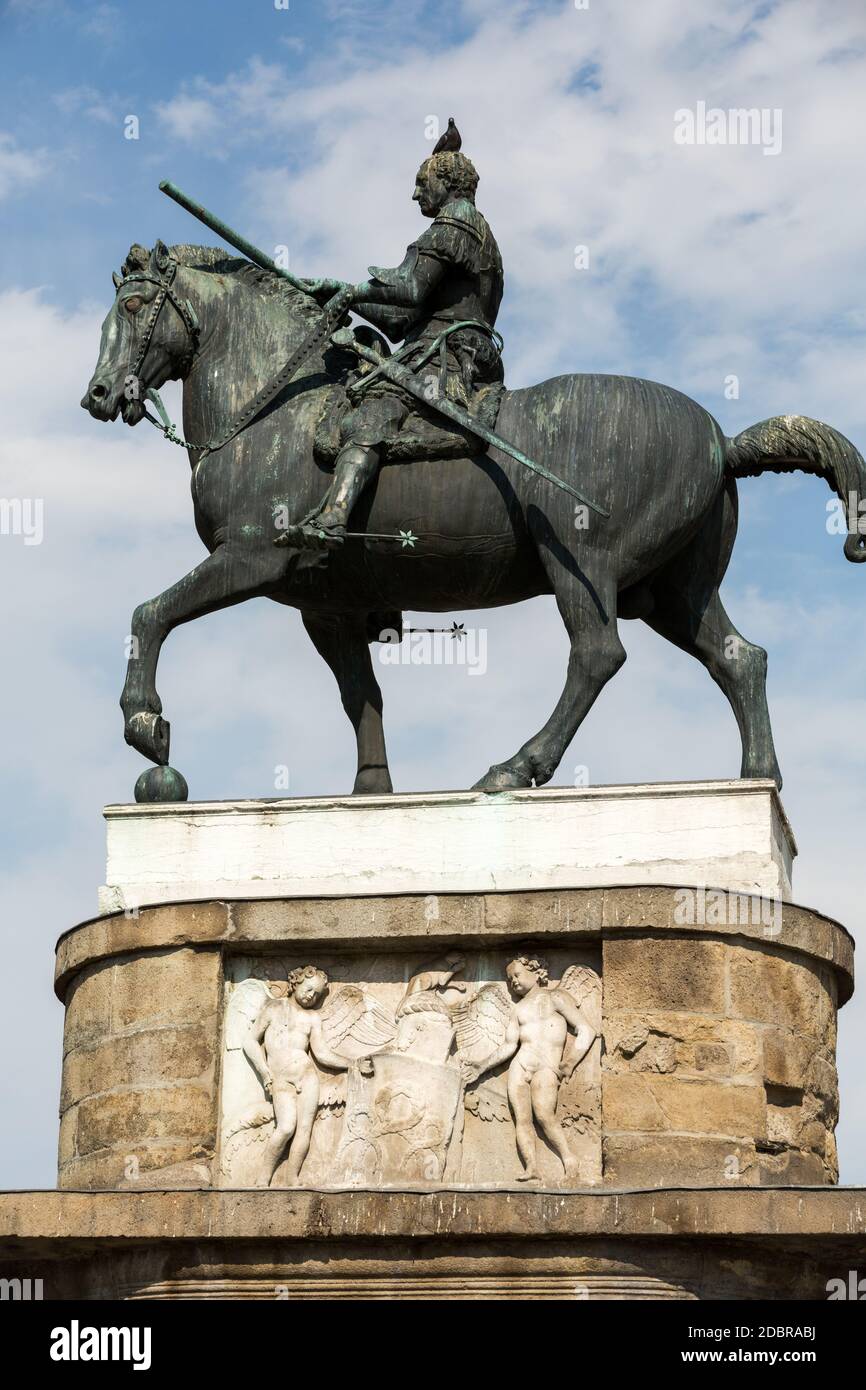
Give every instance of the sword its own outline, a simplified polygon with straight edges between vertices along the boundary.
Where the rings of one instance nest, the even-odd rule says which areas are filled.
[[[336,346],[349,348],[362,358],[378,367],[377,375],[386,377],[402,387],[422,403],[444,415],[485,442],[495,447],[547,481],[568,493],[602,517],[607,518],[611,514],[584,496],[575,488],[526,455],[515,446],[485,426],[458,405],[440,394],[431,399],[425,386],[415,374],[398,362],[382,356],[355,339],[350,330],[340,330],[331,337]]]

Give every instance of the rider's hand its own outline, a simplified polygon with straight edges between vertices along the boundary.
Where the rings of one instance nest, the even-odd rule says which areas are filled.
[[[320,304],[324,304],[336,294],[350,287],[348,283],[340,280],[325,278],[319,279],[301,279],[299,282],[303,289],[308,293]]]

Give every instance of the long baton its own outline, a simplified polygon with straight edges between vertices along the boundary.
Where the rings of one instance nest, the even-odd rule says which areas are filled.
[[[164,180],[159,183],[159,189],[253,263],[276,274],[304,293],[309,293],[297,278],[279,266],[267,255],[245,238],[235,231],[201,204],[196,202],[170,181]]]

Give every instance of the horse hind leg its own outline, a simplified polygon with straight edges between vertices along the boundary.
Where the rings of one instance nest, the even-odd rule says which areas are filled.
[[[693,582],[688,570],[668,571],[666,578],[652,587],[656,605],[646,620],[654,630],[702,662],[730,703],[740,731],[742,746],[741,778],[772,779],[781,790],[782,778],[775,751],[766,692],[767,652],[751,643],[740,634],[725,610],[715,581],[708,594],[703,584]]]
[[[382,694],[373,668],[368,639],[366,613],[323,616],[302,612],[303,623],[316,649],[330,667],[338,683],[342,704],[355,730],[357,745],[357,771],[352,791],[357,794],[389,793],[393,790],[388,764],[382,715]]]
[[[551,577],[558,607],[571,641],[565,686],[553,712],[544,726],[507,762],[492,766],[475,787],[482,790],[498,790],[544,784],[553,776],[568,746],[601,690],[624,663],[626,655],[618,634],[616,616],[616,586],[612,579],[593,582],[572,563],[568,565],[542,558]]]

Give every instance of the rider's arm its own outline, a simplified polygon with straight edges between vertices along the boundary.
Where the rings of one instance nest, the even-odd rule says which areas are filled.
[[[437,218],[430,227],[409,247],[401,265],[393,269],[370,267],[371,279],[355,287],[354,310],[395,341],[405,336],[424,309],[425,304],[442,280],[456,269],[471,270],[476,266],[477,244],[474,233],[450,219]]]
[[[357,286],[354,304],[362,313],[367,306],[380,305],[412,310],[420,307],[445,274],[446,267],[438,257],[420,253],[417,247],[412,247],[401,265],[393,270],[381,270],[371,267],[371,279]]]
[[[364,302],[352,304],[353,312],[386,335],[391,342],[399,342],[404,338],[415,322],[415,314],[404,309],[388,305],[373,304],[365,300]]]

